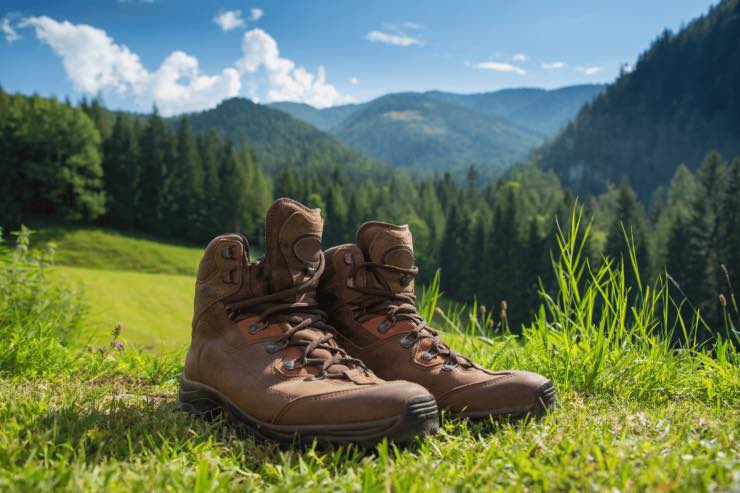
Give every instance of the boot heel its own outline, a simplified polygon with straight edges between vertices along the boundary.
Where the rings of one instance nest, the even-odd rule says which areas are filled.
[[[220,414],[221,410],[219,399],[202,386],[194,382],[188,380],[183,376],[180,377],[180,386],[177,401],[181,409],[192,415],[211,419]]]

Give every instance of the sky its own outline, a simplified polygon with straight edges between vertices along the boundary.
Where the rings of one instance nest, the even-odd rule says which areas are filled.
[[[262,103],[287,100],[323,107],[368,100],[391,92],[441,90],[464,93],[491,91],[511,87],[553,87],[613,81],[622,66],[632,67],[640,53],[666,28],[674,31],[708,10],[717,0],[571,0],[554,2],[550,0],[258,0],[108,0],[82,1],[0,0],[0,85],[5,91],[72,99],[100,95],[107,107],[146,112],[155,104],[164,115],[207,109],[230,97],[243,96]]]

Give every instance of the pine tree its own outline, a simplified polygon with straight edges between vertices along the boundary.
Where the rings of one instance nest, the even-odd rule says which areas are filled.
[[[138,137],[130,119],[122,115],[117,116],[111,136],[104,144],[104,180],[107,197],[107,221],[116,226],[133,230],[135,225],[136,213],[139,207],[140,179],[141,172],[139,158]]]
[[[608,233],[605,254],[616,262],[622,260],[627,282],[632,286],[637,286],[634,268],[630,259],[630,243],[634,246],[638,270],[642,280],[646,280],[650,263],[645,222],[645,216],[634,192],[626,179],[619,186],[615,213]]]
[[[170,163],[173,155],[172,140],[155,106],[141,138],[141,181],[139,207],[136,213],[136,224],[144,231],[151,233],[168,234],[170,229],[165,221],[167,212],[172,209],[170,205],[172,201],[169,174]]]
[[[197,226],[199,239],[206,241],[211,237],[224,231],[218,213],[218,209],[220,205],[221,178],[219,173],[221,153],[224,144],[216,131],[212,129],[198,139],[198,145],[203,175],[203,187],[201,193],[200,207],[198,213],[198,222]]]
[[[726,278],[720,284],[720,289],[724,294],[726,303],[731,302],[730,297],[733,293],[729,291],[731,286],[736,297],[740,294],[736,291],[740,286],[740,155],[732,161],[727,172],[726,187],[720,202],[719,217],[719,261],[726,267],[729,280],[729,284]],[[732,313],[731,308],[727,313]]]
[[[178,129],[177,138],[177,152],[172,172],[170,176],[173,184],[173,207],[168,211],[174,234],[178,237],[193,240],[197,239],[197,228],[200,223],[202,193],[203,189],[203,171],[197,146],[191,130],[188,118],[183,116]]]

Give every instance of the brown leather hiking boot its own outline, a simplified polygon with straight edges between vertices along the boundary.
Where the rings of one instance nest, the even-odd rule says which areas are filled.
[[[414,264],[412,236],[408,226],[397,226],[380,222],[367,222],[358,230],[357,245],[350,244],[334,247],[325,252],[327,266],[320,283],[319,300],[328,313],[330,321],[342,337],[341,343],[350,355],[361,359],[381,378],[407,380],[421,384],[435,396],[440,408],[472,418],[495,416],[521,417],[527,415],[542,415],[556,402],[555,390],[551,381],[535,373],[511,370],[494,372],[480,367],[466,357],[460,355],[441,342],[436,332],[427,325],[415,309],[414,278],[418,271]]]
[[[314,440],[330,444],[354,443],[370,447],[385,437],[397,442],[403,442],[423,433],[433,433],[439,427],[436,401],[423,386],[403,381],[385,382],[368,370],[360,360],[351,357],[333,340],[333,330],[325,321],[325,313],[317,307],[316,288],[324,268],[324,258],[320,246],[323,223],[318,209],[311,210],[290,199],[279,199],[268,209],[266,225],[266,257],[250,262],[247,240],[240,235],[229,234],[216,237],[207,248],[198,269],[191,343],[182,376],[178,400],[183,409],[199,416],[224,411],[233,421],[260,437],[287,443],[308,443]]]

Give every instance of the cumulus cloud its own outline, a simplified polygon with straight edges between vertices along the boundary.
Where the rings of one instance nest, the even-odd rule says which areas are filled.
[[[528,60],[528,56],[526,54],[522,53],[517,53],[512,56],[512,61],[519,63],[523,63],[527,61]]]
[[[2,30],[4,36],[7,42],[11,43],[21,38],[21,37],[12,26],[10,19],[7,15],[0,23],[0,30]]]
[[[251,76],[264,75],[266,82],[266,101],[290,101],[303,102],[318,107],[325,107],[350,102],[354,99],[340,93],[335,87],[327,82],[324,66],[319,67],[316,76],[302,67],[297,67],[293,61],[280,55],[276,40],[263,30],[259,29],[254,29],[245,33],[242,42],[243,57],[237,61],[237,67],[244,75]]]
[[[264,15],[264,11],[262,9],[258,8],[252,8],[250,11],[250,15],[249,20],[252,21],[257,21]]]
[[[526,71],[520,67],[511,64],[509,63],[488,61],[490,62],[480,62],[473,65],[476,68],[484,70],[489,70],[507,73],[513,73],[521,76],[526,75]]]
[[[541,64],[541,67],[546,70],[553,70],[562,69],[566,67],[566,63],[559,61],[555,61],[551,62],[545,62]]]
[[[153,73],[144,68],[138,55],[132,52],[124,45],[117,44],[103,30],[82,24],[73,24],[67,21],[60,22],[45,16],[24,18],[19,26],[33,28],[38,39],[49,46],[61,58],[66,74],[76,89],[88,93],[113,91],[119,94],[132,94],[138,107],[147,108],[154,102],[165,115],[211,107],[226,98],[238,95],[241,85],[238,72],[233,68],[227,68],[217,75],[210,76],[200,73],[197,59],[181,51],[172,52]]]
[[[587,76],[589,76],[594,75],[603,71],[603,67],[598,66],[584,67],[579,66],[575,69]]]
[[[221,29],[225,32],[235,29],[245,27],[246,23],[241,16],[241,10],[223,11],[219,12],[213,19],[214,22],[221,27]]]
[[[369,32],[365,35],[365,39],[372,42],[376,42],[398,46],[406,47],[414,45],[421,45],[422,41],[419,39],[408,35],[402,32],[387,32],[375,30]]]

